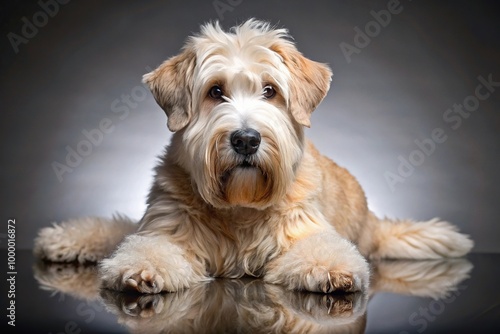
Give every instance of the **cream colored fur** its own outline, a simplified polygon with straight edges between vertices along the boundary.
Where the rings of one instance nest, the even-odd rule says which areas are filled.
[[[130,219],[121,216],[117,216],[111,219],[107,219],[95,217],[89,217],[70,220],[59,224],[53,223],[53,227],[45,227],[40,230],[34,244],[34,252],[37,257],[47,259],[58,262],[67,262],[76,261],[80,263],[91,262],[95,262],[112,253],[115,249],[117,244],[121,242],[126,234],[132,233],[138,228]]]
[[[435,219],[424,223],[379,219],[369,212],[363,191],[353,176],[317,151],[305,138],[303,128],[310,125],[310,115],[329,90],[331,72],[327,65],[311,61],[298,52],[284,29],[274,29],[265,23],[250,20],[225,33],[217,23],[204,25],[200,34],[189,39],[179,55],[171,58],[143,78],[167,116],[169,129],[175,133],[157,169],[146,212],[133,234],[129,224],[117,224],[107,246],[100,230],[108,223],[99,220],[57,225],[42,230],[35,246],[36,254],[53,261],[99,261],[100,275],[104,287],[119,290],[132,289],[146,293],[181,290],[215,277],[240,277],[247,275],[263,277],[266,282],[280,284],[287,288],[320,292],[345,291],[364,291],[368,288],[370,275],[367,259],[388,258],[425,259],[462,256],[472,248],[472,241],[449,224]],[[238,154],[232,146],[230,135],[238,129],[256,129],[262,138],[255,154]],[[111,256],[109,250],[125,237]],[[264,94],[270,86],[275,94]]]

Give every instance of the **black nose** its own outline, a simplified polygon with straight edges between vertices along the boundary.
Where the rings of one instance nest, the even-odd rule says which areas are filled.
[[[251,155],[256,153],[259,147],[261,140],[260,133],[253,129],[245,129],[243,130],[238,130],[232,133],[230,138],[232,146],[237,153],[244,155]]]

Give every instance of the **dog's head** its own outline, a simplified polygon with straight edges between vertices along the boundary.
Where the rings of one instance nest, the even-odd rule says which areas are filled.
[[[182,53],[169,59],[152,72],[144,75],[144,82],[149,85],[157,102],[165,111],[168,117],[168,128],[174,132],[180,147],[176,159],[190,173],[195,187],[205,201],[218,208],[236,206],[265,208],[283,198],[295,178],[295,172],[301,160],[304,148],[304,126],[310,126],[310,115],[327,93],[331,79],[331,72],[328,66],[311,61],[298,52],[285,29],[273,29],[266,23],[250,20],[225,33],[217,23],[204,25],[199,35],[191,37],[184,47]]]

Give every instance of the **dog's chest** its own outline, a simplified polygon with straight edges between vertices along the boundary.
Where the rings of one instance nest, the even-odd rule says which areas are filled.
[[[243,209],[227,212],[223,215],[219,216],[216,223],[220,225],[220,234],[215,237],[219,242],[217,246],[217,251],[212,253],[208,262],[209,271],[214,275],[220,275],[238,277],[242,276],[246,274],[258,276],[267,262],[279,253],[279,246],[276,237],[276,233],[272,232],[271,223],[272,219],[267,213]]]

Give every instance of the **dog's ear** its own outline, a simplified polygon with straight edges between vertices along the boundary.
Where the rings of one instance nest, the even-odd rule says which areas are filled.
[[[327,65],[313,61],[305,57],[290,43],[279,43],[270,48],[280,55],[290,72],[292,79],[289,85],[290,89],[289,94],[289,107],[293,116],[297,122],[305,126],[310,127],[310,118],[311,114],[323,99],[329,90],[332,74],[331,70]]]
[[[195,66],[195,56],[193,52],[189,50],[185,50],[184,52],[167,60],[163,63],[155,70],[143,76],[143,82],[149,86],[156,101],[166,113],[168,118],[167,124],[169,129],[174,132],[184,128],[189,122],[192,116],[191,103],[192,82],[193,70]]]

